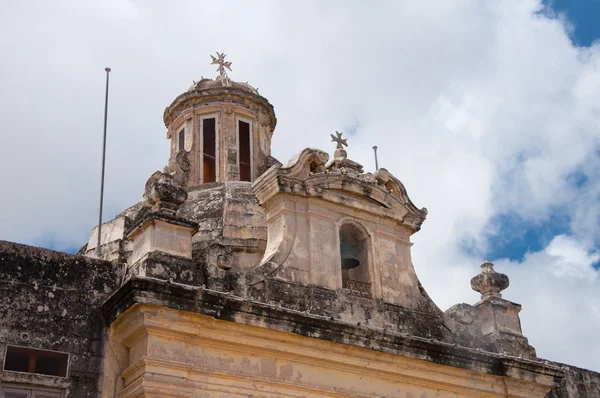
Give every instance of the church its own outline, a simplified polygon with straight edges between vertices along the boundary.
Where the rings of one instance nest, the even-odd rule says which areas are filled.
[[[430,299],[411,260],[411,237],[424,226],[428,209],[414,205],[401,181],[383,167],[369,173],[352,158],[352,147],[340,132],[330,132],[333,146],[327,150],[307,148],[285,162],[271,155],[271,141],[277,122],[273,105],[250,84],[232,81],[225,71],[232,68],[223,53],[211,58],[219,71],[215,79],[202,78],[171,102],[163,114],[170,150],[167,167],[152,174],[139,192],[142,200],[92,230],[89,241],[76,256],[0,240],[0,398],[168,397],[365,397],[379,398],[488,397],[600,397],[600,374],[538,357],[522,330],[519,315],[522,307],[501,295],[510,279],[486,260],[479,274],[456,289],[472,288],[482,295],[477,303],[458,303],[444,312]]]

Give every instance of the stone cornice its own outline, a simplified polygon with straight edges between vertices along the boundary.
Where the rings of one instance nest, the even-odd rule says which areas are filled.
[[[268,124],[272,133],[276,125],[277,121],[275,114],[273,105],[265,98],[260,95],[255,94],[247,90],[235,87],[219,87],[217,88],[211,88],[194,90],[186,92],[180,95],[165,109],[163,117],[164,123],[167,128],[184,110],[188,108],[186,105],[203,105],[209,102],[218,101],[223,101],[230,102],[235,97],[249,100],[262,107],[266,112],[268,116]]]
[[[145,225],[154,223],[162,221],[162,222],[180,227],[186,229],[190,229],[195,232],[198,228],[198,223],[184,219],[180,217],[173,216],[156,212],[149,212],[143,216],[132,225],[126,233],[127,238],[131,238],[137,234]]]
[[[338,320],[254,301],[220,292],[147,278],[132,278],[120,287],[103,305],[103,311],[108,324],[113,323],[123,313],[137,304],[146,304],[160,306],[210,316],[216,319],[263,327],[309,337],[317,337],[322,340],[350,345],[450,366],[501,376],[512,377],[534,382],[539,378],[558,381],[562,376],[562,371],[557,367],[542,362],[471,349],[447,343],[389,331],[346,323]]]

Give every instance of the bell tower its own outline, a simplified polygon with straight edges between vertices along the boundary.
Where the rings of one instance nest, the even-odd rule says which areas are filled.
[[[176,162],[184,155],[186,159],[187,177],[183,184],[187,186],[228,181],[253,181],[271,165],[270,158],[271,139],[276,123],[276,119],[273,106],[250,84],[232,81],[227,75],[226,69],[231,70],[231,62],[225,60],[226,55],[217,52],[217,57],[212,56],[212,64],[216,64],[219,74],[214,80],[205,78],[194,82],[187,92],[180,95],[164,110],[164,122],[167,129],[167,137],[170,141],[170,155],[169,164]]]

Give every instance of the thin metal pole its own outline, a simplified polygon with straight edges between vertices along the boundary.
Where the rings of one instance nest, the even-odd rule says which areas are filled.
[[[101,246],[101,228],[102,222],[103,200],[104,189],[105,167],[106,138],[107,136],[107,117],[108,101],[109,79],[109,74],[111,70],[109,67],[105,68],[106,74],[105,104],[104,111],[104,118],[103,141],[102,160],[101,175],[100,198],[99,212],[98,231],[98,237],[96,250],[99,257],[101,253],[100,244]]]
[[[377,151],[378,147],[377,146],[373,146],[374,153],[375,159],[375,165],[376,171],[379,170],[378,163]]]

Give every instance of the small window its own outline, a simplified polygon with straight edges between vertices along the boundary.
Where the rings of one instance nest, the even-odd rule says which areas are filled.
[[[216,122],[215,118],[208,118],[206,119],[202,119],[202,136],[203,178],[203,183],[216,182]]]
[[[342,276],[342,288],[350,290],[351,294],[362,297],[371,298],[371,287],[369,275],[368,252],[368,235],[353,224],[344,224],[340,229],[339,235],[340,241],[341,268]]]
[[[180,151],[184,149],[185,147],[185,129],[183,129],[179,131],[178,136],[178,151]]]
[[[66,377],[67,373],[68,354],[59,352],[33,349],[25,347],[20,347],[8,346],[6,352],[4,370],[48,375],[53,376]]]
[[[250,124],[243,121],[238,121],[239,159],[239,163],[240,181],[251,181],[251,145]]]

